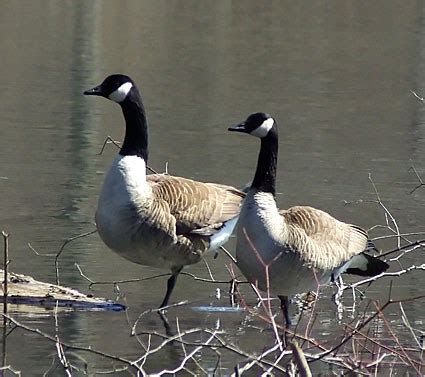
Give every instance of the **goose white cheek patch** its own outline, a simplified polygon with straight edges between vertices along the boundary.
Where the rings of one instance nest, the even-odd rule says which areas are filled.
[[[122,102],[126,97],[129,92],[133,86],[131,82],[127,82],[123,84],[117,89],[108,96],[109,99],[115,102]]]
[[[265,137],[273,126],[274,125],[274,121],[272,118],[268,118],[260,126],[253,130],[250,134],[253,136],[261,138]]]

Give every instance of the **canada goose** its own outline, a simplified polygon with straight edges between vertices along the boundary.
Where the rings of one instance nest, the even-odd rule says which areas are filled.
[[[279,296],[287,327],[290,325],[288,310],[288,295],[315,290],[319,284],[326,284],[335,279],[343,272],[364,276],[374,276],[384,271],[389,267],[387,263],[364,253],[368,245],[368,237],[366,231],[357,226],[339,221],[323,211],[307,206],[297,206],[284,210],[278,210],[275,199],[275,188],[278,147],[278,139],[277,124],[272,117],[264,113],[256,113],[250,115],[243,123],[229,128],[229,131],[243,132],[261,139],[261,145],[255,175],[242,207],[237,228],[237,244],[236,249],[237,263],[242,272],[251,283],[258,284],[259,289],[266,290],[268,286],[270,290]]]
[[[167,306],[178,275],[184,266],[199,262],[206,251],[215,250],[226,242],[234,229],[245,193],[234,188],[219,184],[198,182],[193,180],[161,174],[146,175],[146,165],[148,157],[148,141],[147,122],[144,106],[137,87],[130,77],[119,74],[109,75],[100,85],[84,92],[85,95],[94,95],[104,97],[120,105],[125,119],[126,127],[124,142],[105,177],[99,200],[95,218],[99,234],[104,243],[116,253],[135,263],[154,267],[169,268],[172,274],[167,283],[167,291],[159,308]]]

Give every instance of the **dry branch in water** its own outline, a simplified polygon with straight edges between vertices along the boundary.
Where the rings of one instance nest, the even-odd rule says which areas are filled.
[[[414,193],[416,190],[425,185],[421,177],[417,171],[414,165],[412,163],[411,169],[415,174],[419,182],[419,185],[418,185],[410,191],[410,194]]]
[[[4,243],[4,249],[3,268],[4,274],[3,285],[2,290],[3,288],[3,306],[4,304],[3,311],[5,313],[7,313],[8,282],[9,278],[8,267],[10,262],[9,259],[9,234],[2,230],[2,234]]]
[[[95,359],[110,360],[113,364],[110,370],[96,370],[92,372],[112,375],[118,371],[139,376],[175,374],[183,373],[189,375],[269,375],[310,376],[334,368],[335,373],[355,373],[359,375],[395,374],[405,372],[418,375],[424,375],[423,342],[424,330],[415,327],[414,317],[409,311],[412,303],[424,305],[425,296],[398,299],[394,298],[390,287],[388,298],[383,304],[368,298],[366,290],[361,292],[360,288],[382,279],[397,279],[401,276],[415,272],[424,274],[425,264],[407,264],[405,256],[423,251],[425,239],[418,239],[424,232],[403,232],[388,205],[382,201],[376,186],[370,174],[369,179],[374,190],[375,199],[355,202],[372,203],[382,210],[384,221],[370,230],[377,236],[373,240],[378,244],[383,241],[395,243],[391,250],[381,250],[378,257],[399,266],[385,273],[348,284],[341,279],[335,292],[339,303],[335,316],[329,312],[329,307],[323,308],[323,296],[329,295],[328,290],[318,290],[315,300],[301,309],[296,326],[287,331],[288,341],[282,342],[283,327],[276,318],[280,315],[280,308],[271,291],[261,292],[254,285],[248,294],[236,278],[238,273],[233,263],[228,264],[229,279],[216,280],[213,271],[207,264],[206,278],[187,272],[182,273],[195,281],[210,284],[230,284],[229,296],[235,306],[242,308],[238,313],[238,326],[230,327],[226,321],[218,321],[212,325],[207,325],[213,320],[207,317],[196,326],[176,315],[171,316],[176,325],[173,335],[159,327],[152,330],[153,315],[156,321],[160,310],[147,308],[140,313],[126,312],[128,327],[123,329],[136,343],[138,348],[132,350],[132,357],[120,355],[121,349],[119,343],[112,353],[103,352],[90,345],[82,346],[65,341],[59,325],[57,309],[54,314],[54,329],[51,334],[25,324],[8,313],[3,313],[3,317],[9,324],[4,326],[3,337],[4,343],[14,329],[19,329],[36,335],[51,344],[51,353],[56,358],[48,372],[60,367],[65,375],[88,373],[74,361],[80,359],[82,365],[86,363],[82,356],[90,354],[91,363]],[[166,274],[116,281],[95,281],[85,274],[79,265],[75,263],[80,275],[87,281],[89,290],[98,285],[109,284],[118,291],[121,284],[147,281],[156,278],[170,275]],[[56,276],[58,282],[60,269],[58,261],[65,247],[75,240],[96,232],[92,231],[67,239],[54,256]],[[168,306],[168,314],[190,310],[190,304],[186,301]],[[161,370],[153,370],[151,360],[164,360]],[[0,371],[7,370],[16,373],[16,366],[7,366],[5,357]],[[214,370],[207,369],[204,360],[213,360]],[[107,138],[102,149],[109,143],[119,146],[113,139]],[[395,321],[389,314],[398,314],[399,321]],[[268,265],[260,260],[267,275]],[[413,168],[421,185],[422,181],[417,171]],[[180,355],[173,358],[168,357],[170,353]],[[141,300],[138,295],[134,300]],[[220,319],[228,314],[221,314]]]
[[[410,91],[417,99],[423,103],[424,102],[424,98],[420,97],[415,91],[411,90]]]

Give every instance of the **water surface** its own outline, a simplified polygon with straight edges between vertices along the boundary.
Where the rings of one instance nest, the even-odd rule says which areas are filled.
[[[410,192],[418,182],[410,168],[413,162],[420,173],[425,174],[424,145],[424,107],[410,92],[411,88],[424,96],[424,27],[422,2],[294,2],[98,1],[46,2],[1,2],[0,7],[0,48],[2,55],[0,90],[1,147],[0,152],[0,227],[11,234],[11,270],[53,283],[55,279],[54,258],[37,256],[28,249],[28,242],[40,253],[56,253],[65,239],[95,228],[93,218],[102,177],[117,150],[111,145],[99,156],[106,135],[122,140],[123,122],[119,107],[102,99],[84,97],[81,92],[101,82],[106,75],[118,72],[129,74],[140,85],[150,124],[150,166],[163,172],[167,163],[170,174],[241,186],[252,179],[259,147],[257,140],[226,132],[228,126],[244,119],[250,113],[262,110],[273,115],[279,124],[278,205],[283,208],[302,203],[324,209],[340,219],[368,228],[386,222],[383,209],[372,201],[376,199],[369,173],[402,232],[425,232],[425,190]],[[119,285],[120,300],[129,306],[127,313],[67,312],[58,314],[59,335],[63,341],[134,360],[144,353],[142,345],[130,333],[131,326],[141,312],[159,305],[165,288],[165,278]],[[251,353],[273,344],[273,335],[259,319],[242,311],[198,311],[199,306],[228,306],[227,285],[202,283],[181,275],[172,301],[190,300],[188,305],[170,310],[169,316],[174,325],[176,316],[182,329],[209,327],[226,331],[228,339]],[[76,262],[93,281],[118,280],[156,275],[165,271],[134,265],[107,250],[96,234],[69,244],[60,259],[61,283],[87,292],[89,283],[76,270]],[[49,370],[56,353],[55,345],[36,334],[17,329],[7,338],[7,364],[27,375],[39,375]],[[424,275],[419,270],[393,279],[393,294],[399,298],[422,294]],[[54,335],[56,322],[50,311],[31,312],[21,308],[16,317],[30,326]],[[335,306],[328,299],[320,300],[315,335],[323,340],[335,325]],[[81,368],[85,362],[89,373],[108,370],[119,364],[89,353],[69,353],[70,360]],[[184,352],[176,345],[148,359],[147,371],[176,367]],[[215,279],[230,281],[225,255],[216,260],[206,257]],[[384,300],[388,294],[389,279],[383,279],[370,287],[367,298]],[[407,305],[409,320],[423,329],[423,301]],[[234,355],[221,358],[217,373],[228,375],[243,357]],[[140,329],[163,332],[162,324],[154,313],[143,318]],[[197,362],[206,370],[217,368],[217,354],[200,352]],[[421,250],[392,265],[392,271],[422,262]],[[115,299],[116,293],[112,285],[97,285],[94,294]],[[207,268],[203,263],[187,268],[187,272],[208,278]],[[378,248],[386,250],[396,246],[396,240],[377,241]],[[400,322],[399,310],[391,307],[387,317]],[[255,304],[255,296],[244,286],[248,304]],[[376,228],[370,233],[375,238],[389,232]],[[51,369],[50,375],[63,375],[62,369]],[[216,288],[222,288],[222,299],[216,300]],[[227,247],[234,250],[234,240]]]

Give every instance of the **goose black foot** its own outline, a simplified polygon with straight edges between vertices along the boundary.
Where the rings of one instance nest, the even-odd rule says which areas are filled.
[[[165,309],[168,305],[169,301],[177,280],[177,278],[183,267],[179,267],[177,268],[172,268],[172,274],[167,281],[167,290],[164,298],[159,308],[158,313],[162,322],[164,326],[165,331],[168,336],[174,336],[175,334],[171,327],[171,326],[165,314]]]
[[[280,305],[284,321],[283,322],[283,326],[284,330],[282,336],[282,341],[285,348],[289,345],[288,336],[288,331],[292,323],[290,318],[289,315],[289,300],[287,296],[278,296],[280,300]]]
[[[289,316],[289,301],[288,296],[278,296],[280,300],[281,305],[280,305],[284,320],[284,328],[288,330],[292,323],[292,322]]]
[[[158,313],[162,322],[167,336],[171,337],[175,335],[175,333],[172,328],[164,312],[165,311],[159,310]]]

